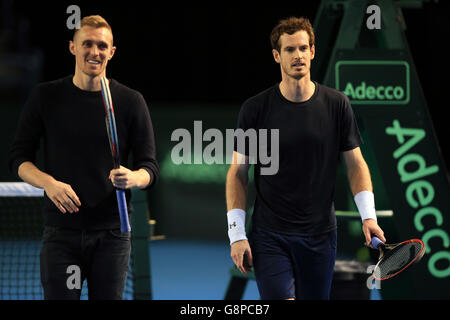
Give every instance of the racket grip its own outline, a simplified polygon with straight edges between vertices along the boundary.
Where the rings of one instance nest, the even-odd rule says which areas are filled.
[[[378,249],[378,248],[381,244],[385,245],[384,244],[378,237],[374,236],[373,238],[372,236],[372,240],[371,243],[374,248]]]
[[[121,227],[121,231],[122,233],[126,233],[131,231],[131,227],[129,223],[129,219],[128,215],[126,199],[124,190],[117,189],[116,192],[117,200],[118,204],[120,221]]]

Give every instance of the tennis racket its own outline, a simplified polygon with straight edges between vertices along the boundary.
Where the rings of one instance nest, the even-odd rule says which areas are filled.
[[[105,119],[108,138],[113,159],[114,167],[116,169],[120,168],[120,161],[119,152],[118,137],[116,127],[114,111],[112,100],[107,78],[103,77],[101,80],[101,91],[104,105],[105,109]],[[121,233],[126,233],[131,231],[131,228],[129,222],[125,191],[121,189],[116,188],[116,192],[121,228]]]
[[[397,275],[412,265],[420,261],[425,252],[425,244],[419,239],[413,239],[394,244],[386,244],[376,237],[372,237],[372,241],[371,243],[373,247],[379,250],[379,256],[378,261],[373,271],[373,277],[377,280],[387,280]]]

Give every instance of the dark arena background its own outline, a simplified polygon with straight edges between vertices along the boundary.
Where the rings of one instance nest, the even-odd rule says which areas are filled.
[[[58,79],[74,73],[74,59],[68,47],[74,31],[67,29],[68,7],[75,4],[80,8],[82,17],[95,14],[103,16],[111,25],[117,50],[107,69],[107,75],[142,93],[149,107],[153,123],[161,175],[158,183],[150,192],[132,191],[136,213],[133,219],[133,253],[125,299],[186,300],[259,299],[253,273],[244,278],[234,268],[230,257],[226,225],[225,181],[228,164],[175,164],[171,158],[172,148],[179,142],[170,140],[175,129],[185,129],[194,136],[194,121],[201,121],[202,131],[215,127],[225,134],[225,130],[235,128],[240,105],[247,99],[280,81],[280,71],[272,56],[269,38],[270,31],[280,19],[292,16],[307,16],[314,25],[316,34],[316,57],[312,63],[312,79],[351,95],[349,84],[353,85],[355,95],[350,98],[365,143],[361,148],[371,170],[380,225],[392,243],[411,238],[420,238],[427,244],[427,251],[422,261],[397,278],[382,283],[369,290],[367,267],[376,262],[377,252],[365,247],[361,224],[342,166],[338,172],[335,204],[338,221],[338,252],[331,298],[335,300],[450,299],[450,196],[448,170],[450,164],[448,83],[449,71],[447,42],[450,38],[449,1],[301,1],[271,4],[212,2],[205,4],[161,2],[155,5],[137,1],[116,2],[68,1],[49,2],[0,0],[0,179],[2,183],[19,181],[8,169],[6,161],[22,108],[32,88],[41,82]],[[42,231],[39,197],[0,195],[0,300],[42,299],[39,275],[39,248]],[[401,87],[396,101],[364,96],[362,85]],[[376,3],[381,9],[381,29],[368,29],[366,7]],[[398,152],[400,146],[414,138],[414,134],[401,133],[401,127],[425,133],[423,139]],[[255,191],[250,183],[248,209],[251,214]],[[203,141],[203,149],[211,142]]]

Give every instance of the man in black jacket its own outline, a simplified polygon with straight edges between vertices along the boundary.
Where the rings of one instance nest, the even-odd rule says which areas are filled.
[[[125,86],[113,79],[108,79],[115,110],[122,167],[114,170],[105,124],[105,115],[100,88],[100,79],[105,76],[107,63],[114,55],[113,37],[110,25],[101,16],[90,16],[83,19],[68,48],[75,57],[75,75],[41,84],[34,89],[22,111],[15,139],[11,149],[9,163],[11,171],[26,182],[45,191],[44,218],[45,225],[41,255],[41,278],[45,299],[80,299],[81,288],[68,285],[69,272],[75,266],[81,270],[81,282],[87,278],[90,299],[122,299],[131,249],[130,234],[121,234],[117,203],[113,187],[127,189],[127,200],[129,204],[131,188],[149,189],[155,182],[160,174],[155,155],[155,143],[152,124],[146,102],[140,93]],[[41,170],[35,164],[35,155],[43,136],[45,162]],[[132,170],[126,167],[129,154],[133,155]]]

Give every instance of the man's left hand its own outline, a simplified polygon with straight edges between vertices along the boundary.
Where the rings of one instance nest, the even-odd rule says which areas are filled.
[[[373,219],[365,219],[363,223],[363,227],[362,228],[366,241],[366,245],[372,248],[374,247],[371,245],[372,237],[374,236],[378,237],[384,244],[386,241],[383,230],[378,226],[377,222]]]
[[[150,181],[150,177],[147,171],[143,169],[141,169],[134,171],[120,165],[120,168],[111,170],[109,177],[114,187],[121,189],[140,188],[144,188],[148,185]]]

